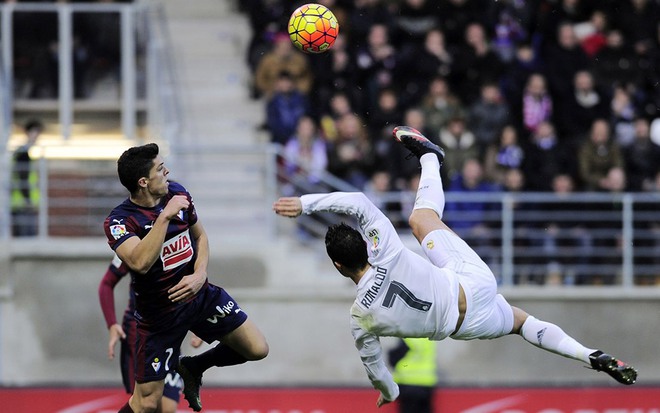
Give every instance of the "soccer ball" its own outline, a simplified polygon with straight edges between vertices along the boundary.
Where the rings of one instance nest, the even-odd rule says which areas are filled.
[[[306,53],[322,53],[331,48],[337,37],[339,30],[339,26],[336,18],[332,12],[325,6],[319,4],[309,3],[301,6],[293,12],[290,18],[288,26],[288,31],[291,41],[297,48]]]

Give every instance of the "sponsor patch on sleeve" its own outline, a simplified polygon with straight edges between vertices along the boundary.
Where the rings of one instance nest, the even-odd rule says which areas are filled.
[[[117,224],[119,225],[114,225],[110,226],[110,230],[111,234],[114,238],[114,239],[118,239],[126,235],[127,233],[126,226],[122,224]]]

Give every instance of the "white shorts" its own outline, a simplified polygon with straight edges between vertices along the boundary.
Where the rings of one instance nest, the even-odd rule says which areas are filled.
[[[504,297],[497,293],[497,282],[491,270],[487,265],[466,242],[451,231],[443,230],[436,230],[428,234],[423,240],[421,244],[423,251],[431,262],[438,267],[452,270],[458,275],[458,279],[466,295],[467,307],[465,318],[460,328],[451,338],[464,340],[497,338],[508,334],[512,331],[514,322],[513,310]]]

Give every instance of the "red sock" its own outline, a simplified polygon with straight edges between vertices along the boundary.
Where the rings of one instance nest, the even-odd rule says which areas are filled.
[[[118,412],[119,413],[134,413],[134,412],[130,406],[128,401]]]

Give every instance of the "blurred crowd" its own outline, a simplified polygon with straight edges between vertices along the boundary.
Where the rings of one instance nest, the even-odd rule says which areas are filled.
[[[654,0],[320,0],[336,14],[340,24],[340,36],[328,54],[306,55],[293,48],[286,33],[288,19],[293,9],[304,2],[276,0],[248,0],[240,3],[252,23],[253,33],[247,58],[254,75],[252,94],[266,102],[267,127],[273,142],[289,147],[286,153],[305,157],[300,162],[324,169],[363,190],[377,173],[387,172],[393,191],[407,188],[417,169],[403,161],[399,148],[392,148],[391,129],[398,124],[412,125],[448,151],[442,173],[447,188],[460,178],[467,161],[478,162],[484,182],[501,187],[507,186],[507,176],[516,175],[525,191],[552,191],[554,180],[570,180],[574,191],[656,191],[660,182],[660,87],[660,5]]]
[[[394,144],[390,131],[398,124],[413,126],[447,151],[441,175],[447,192],[481,192],[504,191],[553,192],[561,197],[576,191],[610,193],[660,191],[660,1],[649,0],[318,0],[334,12],[340,24],[340,34],[330,52],[309,56],[293,48],[286,31],[290,13],[304,1],[248,0],[239,3],[251,22],[253,35],[246,59],[253,74],[252,97],[265,101],[266,123],[272,142],[282,145],[284,153],[282,168],[299,193],[316,189],[323,170],[368,193],[407,191],[417,188],[418,163],[405,161],[406,151]],[[599,239],[596,234],[608,224],[593,222],[580,213],[580,207],[558,204],[555,210],[565,209],[564,220],[539,224],[540,236],[521,237],[520,246],[539,249],[548,258],[567,248],[586,257],[581,261],[548,259],[548,270],[541,282],[547,282],[553,270],[561,265],[612,264],[601,257],[595,263],[588,258],[595,249],[620,254],[620,239]],[[476,220],[449,223],[487,258],[489,245],[479,245],[489,227]],[[653,218],[639,223],[641,231],[651,231],[635,242],[656,252],[659,247],[660,222]],[[471,211],[475,217],[489,209],[488,203],[447,203],[446,218],[454,211]],[[593,276],[587,282],[563,271],[561,283],[613,283]],[[609,203],[589,205],[605,214],[622,208]],[[659,264],[651,258],[635,263]],[[534,231],[520,223],[519,230]]]

